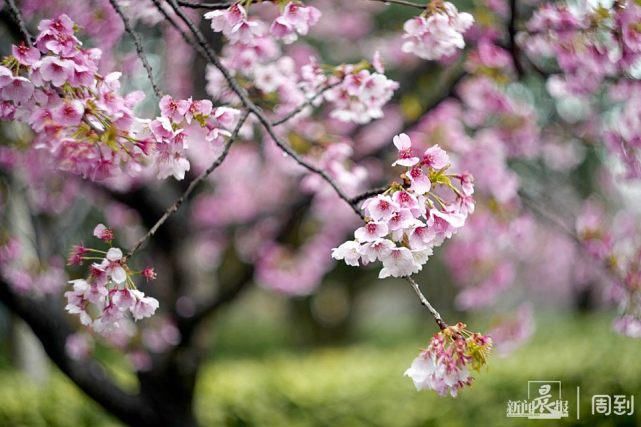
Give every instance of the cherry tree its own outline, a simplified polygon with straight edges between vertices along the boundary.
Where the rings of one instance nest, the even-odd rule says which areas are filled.
[[[641,178],[639,113],[641,50],[641,5],[634,1],[557,1],[478,0],[473,10],[463,11],[450,1],[357,0],[198,2],[173,0],[6,1],[1,12],[4,26],[15,40],[6,43],[0,71],[1,172],[0,300],[32,328],[50,358],[75,384],[117,418],[130,425],[197,425],[193,409],[194,390],[203,353],[200,339],[208,320],[253,284],[294,297],[312,293],[339,262],[403,281],[435,323],[436,331],[405,373],[417,387],[455,398],[483,369],[493,348],[502,355],[526,340],[534,330],[531,301],[543,281],[560,296],[597,288],[604,301],[621,307],[613,329],[630,337],[641,338],[641,249],[634,213],[624,196]],[[419,275],[443,244],[443,258],[459,288],[455,304],[461,309],[502,313],[504,319],[484,333],[472,332],[465,323],[444,319],[431,302]],[[94,357],[96,347],[113,348],[122,354],[139,381],[136,394],[121,388]],[[409,17],[392,28],[376,29],[374,16],[396,7]],[[433,95],[425,101],[421,74],[436,76],[427,86]],[[287,237],[295,227],[306,232],[294,243]],[[323,52],[333,44],[344,45],[340,52]],[[16,224],[28,224],[30,240]]]

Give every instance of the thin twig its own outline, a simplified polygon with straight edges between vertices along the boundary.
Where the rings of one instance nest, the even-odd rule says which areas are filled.
[[[117,0],[109,0],[113,8],[120,17],[124,25],[126,32],[130,35],[134,42],[137,54],[145,69],[155,95],[159,100],[162,96],[162,93],[155,81],[152,68],[148,61],[143,48],[142,42],[137,32],[133,28],[129,20],[118,4]]]
[[[178,33],[183,37],[184,41],[196,51],[202,58],[207,59],[207,57],[205,53],[200,46],[193,41],[183,30],[180,26],[175,20],[167,11],[162,5],[159,0],[151,0],[155,7]]]
[[[210,3],[194,3],[186,1],[182,1],[178,0],[178,4],[183,7],[197,9],[202,9],[215,10],[224,9],[229,7],[234,3],[232,2]]]
[[[524,204],[524,206],[555,227],[562,232],[574,242],[578,247],[589,259],[594,260],[593,255],[589,253],[584,243],[578,234],[560,218],[555,214],[542,207],[535,198],[523,191],[519,191],[519,195]],[[606,262],[600,261],[602,262],[597,262],[597,266],[608,276],[616,283],[620,283],[621,279],[615,270]]]
[[[164,213],[160,219],[152,226],[146,234],[139,239],[128,253],[126,258],[130,257],[149,239],[155,234],[159,227],[163,225],[171,215],[175,213],[190,195],[199,183],[209,176],[215,169],[221,165],[229,153],[231,146],[238,136],[241,128],[249,115],[249,111],[245,109],[236,126],[228,140],[225,144],[223,151],[213,163],[203,172],[191,182],[187,188]]]
[[[371,197],[376,196],[386,191],[391,187],[388,185],[366,191],[352,198],[351,201],[352,203],[356,204],[362,201]]]
[[[372,1],[388,4],[394,4],[411,7],[423,10],[427,9],[426,8],[426,6],[407,1],[401,0],[369,0]]]
[[[521,59],[521,54],[520,49],[516,40],[516,23],[518,19],[518,11],[517,0],[510,0],[510,14],[507,28],[508,32],[509,49],[518,78],[521,79],[524,75],[524,71]]]
[[[420,301],[423,306],[425,306],[432,315],[435,321],[441,330],[447,329],[448,325],[443,321],[439,312],[433,307],[425,296],[422,292],[418,283],[414,280],[412,276],[409,276],[405,278],[411,285],[414,290],[418,296]]]
[[[329,90],[341,84],[342,80],[337,82],[330,84],[324,87],[311,97],[282,118],[272,122],[272,126],[278,126],[288,121],[301,112],[308,106],[313,106],[314,101],[324,93]]]
[[[29,31],[23,18],[20,11],[13,0],[4,0],[7,5],[10,13],[15,22],[17,23],[25,41],[28,46],[31,47],[33,46],[33,37]]]
[[[174,11],[187,26],[195,38],[197,42],[205,52],[209,61],[213,65],[218,69],[233,91],[239,98],[244,107],[250,111],[258,120],[267,133],[281,150],[287,154],[300,165],[309,171],[318,175],[326,181],[333,189],[340,198],[345,201],[360,218],[365,219],[359,208],[355,204],[351,203],[350,199],[329,175],[323,170],[309,163],[302,158],[286,143],[277,135],[270,120],[265,116],[260,108],[250,100],[247,93],[231,75],[229,71],[221,62],[218,57],[213,51],[202,34],[194,24],[185,14],[178,5],[177,0],[167,0]]]

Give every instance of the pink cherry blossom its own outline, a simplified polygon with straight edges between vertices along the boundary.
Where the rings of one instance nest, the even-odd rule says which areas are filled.
[[[422,163],[435,170],[440,170],[446,167],[449,163],[449,158],[446,152],[437,145],[434,145],[426,150],[423,154]]]
[[[319,10],[312,6],[304,6],[298,3],[290,2],[285,7],[281,15],[275,19],[271,26],[270,31],[272,35],[283,40],[284,43],[290,44],[297,40],[298,35],[306,35],[310,27],[316,24],[320,18],[321,14]]]
[[[388,233],[388,229],[387,225],[383,222],[369,222],[364,226],[356,230],[354,233],[356,240],[362,243],[374,241],[387,235]]]
[[[15,103],[24,103],[28,101],[32,96],[34,92],[34,87],[32,83],[27,79],[23,77],[14,77],[11,82],[6,85],[2,88],[1,97],[6,100],[12,101]]]
[[[391,198],[387,196],[378,196],[367,200],[363,205],[363,207],[369,216],[376,221],[386,221],[391,219],[395,211],[399,208],[397,204],[393,202]]]
[[[492,347],[492,339],[477,333],[471,334],[467,332],[463,335],[466,325],[460,323],[455,326],[451,326],[434,335],[427,349],[421,352],[404,375],[411,378],[417,390],[431,389],[443,396],[448,394],[455,398],[463,387],[471,385],[473,380],[470,370],[478,371],[486,363],[486,359]]]
[[[360,244],[355,241],[347,241],[342,244],[336,248],[332,249],[332,258],[339,260],[344,260],[347,265],[358,266],[359,264],[360,252],[359,254]]]
[[[429,192],[431,188],[431,182],[428,176],[424,173],[422,169],[417,167],[414,167],[409,171],[408,176],[411,182],[411,188],[416,194],[421,195]]]
[[[76,126],[80,124],[83,118],[85,109],[81,101],[74,100],[64,102],[56,108],[52,110],[52,118],[63,126]]]
[[[93,235],[99,239],[104,240],[102,241],[108,242],[112,241],[114,237],[113,231],[105,226],[104,224],[97,224],[93,231]]]
[[[51,82],[52,85],[56,87],[60,87],[72,77],[75,66],[72,60],[62,59],[52,56],[46,56],[39,62],[34,65],[34,67],[38,72],[41,79],[46,82]]]
[[[404,277],[409,276],[418,272],[422,269],[422,265],[416,262],[410,250],[404,247],[395,247],[390,250],[390,252],[382,258],[383,267],[379,273],[379,278],[382,279],[388,277]]]
[[[155,298],[146,296],[141,292],[137,290],[132,290],[131,292],[135,298],[135,302],[131,310],[134,319],[137,320],[152,316],[159,307],[159,302]]]
[[[414,155],[412,151],[412,144],[411,140],[408,135],[403,133],[394,137],[393,142],[398,151],[398,159],[392,165],[394,166],[399,165],[407,167],[410,167],[415,165],[419,162],[419,158]]]
[[[418,16],[407,21],[404,25],[404,36],[405,41],[402,46],[402,50],[407,53],[412,53],[426,60],[434,60],[453,55],[457,49],[462,49],[465,44],[462,34],[471,27],[474,21],[472,15],[464,12],[460,14],[452,3],[444,1],[443,6],[425,16]]]
[[[28,66],[33,66],[40,58],[40,53],[38,49],[34,47],[29,47],[22,43],[19,46],[12,45],[12,53],[15,58],[23,65]]]

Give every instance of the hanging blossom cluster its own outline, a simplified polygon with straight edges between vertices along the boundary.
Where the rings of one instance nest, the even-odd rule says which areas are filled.
[[[54,157],[59,168],[95,180],[107,178],[123,168],[131,172],[139,170],[147,151],[147,145],[135,137],[139,122],[132,110],[145,96],[138,90],[123,96],[119,94],[120,84],[120,73],[114,72],[104,76],[98,75],[98,65],[102,52],[98,49],[83,49],[81,43],[75,36],[75,25],[69,17],[63,14],[56,18],[41,21],[38,27],[39,31],[34,47],[22,45],[12,47],[12,54],[3,59],[0,69],[0,119],[19,121],[28,124],[35,134],[33,146],[46,150]]]
[[[383,265],[378,278],[410,276],[420,271],[433,252],[433,248],[439,246],[465,224],[468,214],[474,211],[473,186],[473,177],[466,173],[449,173],[450,161],[446,152],[437,145],[431,147],[419,154],[413,147],[411,140],[406,134],[394,136],[394,143],[398,150],[398,158],[393,165],[403,166],[407,170],[402,174],[403,184],[395,183],[383,194],[368,199],[362,204],[366,219],[366,224],[354,232],[355,240],[347,241],[332,251],[332,257],[354,266],[380,261]]]
[[[327,88],[322,97],[317,98],[315,104],[320,104],[323,99],[333,104],[331,116],[343,121],[365,124],[383,115],[382,108],[390,99],[399,84],[387,78],[379,62],[374,61],[373,71],[369,63],[347,64],[336,67],[321,66],[313,56],[304,64],[299,64],[291,57],[282,53],[278,45],[278,39],[289,44],[299,36],[307,34],[310,27],[317,23],[321,13],[313,7],[292,2],[286,5],[282,13],[271,25],[271,31],[266,31],[267,25],[258,19],[250,20],[245,9],[238,2],[225,10],[208,12],[204,17],[211,20],[212,31],[220,32],[228,38],[229,42],[223,50],[222,61],[238,80],[245,83],[264,102],[275,107],[275,112],[286,114]],[[208,71],[209,93],[231,103],[237,99],[234,93],[221,93],[221,87],[227,87],[224,77],[216,68],[210,67]]]
[[[433,390],[443,396],[450,394],[454,398],[462,388],[471,385],[474,379],[471,374],[470,370],[479,372],[486,362],[492,347],[492,338],[478,333],[472,333],[466,329],[466,325],[460,322],[453,326],[449,326],[434,335],[427,348],[420,353],[414,360],[410,368],[406,370],[405,375],[411,378],[417,390],[423,390],[428,389]]]
[[[134,271],[129,267],[121,249],[111,245],[114,238],[113,231],[101,224],[97,224],[92,235],[110,246],[105,250],[92,248],[81,245],[74,246],[69,255],[68,265],[81,265],[86,262],[90,262],[88,278],[82,279],[70,280],[74,289],[65,293],[67,300],[66,310],[70,313],[78,316],[81,323],[99,334],[107,336],[120,328],[121,324],[129,322],[128,314],[132,316],[135,321],[152,316],[160,305],[155,298],[147,296],[137,288],[133,280],[134,276],[141,276],[149,281],[157,277],[152,267],[147,267],[141,271]]]
[[[430,60],[436,60],[451,56],[459,49],[463,49],[465,45],[463,34],[472,26],[474,19],[471,14],[459,11],[452,3],[441,0],[432,0],[422,14],[405,22],[403,37],[405,41],[402,46],[403,52],[414,54],[423,59]]]

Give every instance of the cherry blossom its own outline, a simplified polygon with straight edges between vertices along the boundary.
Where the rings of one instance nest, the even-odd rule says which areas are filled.
[[[80,265],[87,261],[93,261],[89,267],[89,275],[84,279],[75,279],[68,282],[72,285],[72,290],[65,292],[67,303],[65,309],[71,314],[77,315],[82,325],[105,337],[109,337],[129,321],[126,316],[129,312],[134,320],[139,320],[153,315],[159,307],[159,303],[155,298],[147,296],[141,291],[136,288],[132,278],[139,273],[148,280],[156,277],[152,267],[148,267],[138,273],[131,270],[121,249],[111,246],[105,251],[76,244],[71,251],[69,258],[69,264]],[[98,224],[94,231],[94,236],[110,244],[114,239],[113,232],[102,224]],[[68,342],[70,352],[81,353],[79,349],[81,343],[73,340]]]
[[[446,171],[451,166],[449,157],[438,145],[427,149],[419,165],[419,157],[413,156],[412,142],[408,135],[402,134],[394,137],[394,143],[399,151],[398,158],[393,164],[406,166],[403,184],[395,183],[382,194],[365,200],[362,205],[367,223],[354,232],[355,240],[346,242],[332,251],[332,257],[353,266],[381,261],[383,266],[378,277],[406,277],[420,271],[432,253],[434,248],[450,237],[463,226],[469,213],[473,212],[474,208],[472,180],[468,174],[450,174]],[[454,186],[453,181],[464,183],[460,190]],[[448,200],[446,193],[451,193]]]
[[[276,37],[282,39],[284,43],[290,44],[297,40],[298,35],[306,35],[310,27],[315,25],[320,18],[321,14],[319,10],[312,6],[304,6],[296,2],[290,2],[285,7],[281,15],[274,20],[270,28],[271,34]]]
[[[411,378],[417,390],[431,389],[443,396],[450,395],[455,398],[461,389],[472,384],[473,378],[470,371],[479,371],[486,364],[486,360],[492,347],[492,339],[477,333],[468,332],[465,324],[459,323],[454,326],[450,326],[435,334],[428,347],[415,358],[410,368],[406,370],[404,375]]]
[[[470,28],[474,21],[472,15],[464,12],[460,13],[452,3],[439,0],[432,0],[427,9],[426,16],[418,16],[407,21],[403,26],[405,33],[402,37],[406,40],[402,46],[402,51],[412,53],[423,59],[434,60],[453,55],[457,49],[461,49],[466,45],[462,34]]]

